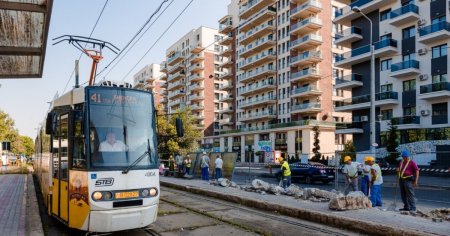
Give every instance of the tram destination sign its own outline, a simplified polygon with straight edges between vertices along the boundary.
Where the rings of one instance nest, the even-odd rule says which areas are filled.
[[[140,106],[144,105],[144,100],[141,92],[136,92],[132,91],[124,93],[116,90],[91,90],[89,95],[89,99],[91,104],[114,105],[123,105]]]

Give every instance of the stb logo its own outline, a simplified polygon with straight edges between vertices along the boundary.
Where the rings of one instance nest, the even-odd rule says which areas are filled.
[[[102,178],[98,179],[95,183],[96,188],[97,187],[112,186],[114,182],[114,178]]]

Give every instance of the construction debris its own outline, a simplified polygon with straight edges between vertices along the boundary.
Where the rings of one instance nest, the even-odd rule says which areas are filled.
[[[415,211],[401,211],[400,214],[405,215],[409,215],[417,217],[428,218],[430,218],[435,222],[450,221],[450,208],[438,208],[426,213],[425,213],[419,210]]]
[[[363,209],[371,208],[371,202],[368,197],[364,195],[365,194],[360,191],[354,191],[356,192],[351,192],[346,196],[340,195],[337,197],[330,200],[329,207],[330,209],[340,211],[350,210]]]

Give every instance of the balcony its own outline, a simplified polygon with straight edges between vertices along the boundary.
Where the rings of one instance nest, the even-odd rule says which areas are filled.
[[[234,75],[231,70],[230,70],[226,72],[220,76],[220,79],[226,80],[231,79],[235,76]]]
[[[186,84],[184,80],[180,80],[178,81],[173,83],[169,83],[167,90],[170,91],[177,89],[183,88]]]
[[[234,89],[234,84],[232,83],[226,83],[228,84],[224,84],[220,86],[220,90],[223,91],[229,91]]]
[[[290,48],[292,50],[297,50],[301,51],[314,47],[320,46],[323,42],[322,37],[318,35],[314,34],[310,34],[303,37],[297,39],[293,41],[291,41]]]
[[[193,128],[198,130],[202,130],[205,129],[205,124],[193,124]]]
[[[185,103],[180,99],[175,99],[177,100],[173,100],[168,102],[168,106],[169,106],[171,107],[180,105],[181,103]]]
[[[306,82],[315,81],[321,78],[322,77],[318,70],[314,68],[309,68],[296,72],[293,73],[292,72],[290,81],[293,82]]]
[[[315,0],[309,0],[309,1],[290,10],[290,16],[293,18],[302,18],[302,19],[306,18],[311,15],[314,15],[322,11],[322,5],[319,1]]]
[[[190,57],[190,62],[193,63],[198,63],[204,60],[205,59],[203,55],[204,54],[199,53],[197,54],[192,54]]]
[[[167,73],[168,71],[167,63],[166,62],[162,62],[160,65],[160,72]]]
[[[322,61],[322,58],[321,51],[308,51],[301,53],[298,55],[290,58],[290,65],[293,66],[303,66],[308,65]]]
[[[291,90],[291,98],[301,97],[318,96],[322,94],[322,91],[319,90],[316,85],[311,85],[303,87],[302,87]]]
[[[247,32],[242,36],[239,39],[240,43],[244,45],[246,45],[255,40],[263,36],[274,32],[275,27],[272,21],[269,21],[265,23],[258,26]]]
[[[360,1],[355,1],[347,6],[342,8],[335,12],[335,16],[334,23],[338,24],[349,25],[350,25],[352,20],[362,17],[360,13],[353,12],[352,9],[354,7],[358,7],[361,11],[362,13],[367,14],[369,13],[396,2],[396,0],[358,0]]]
[[[198,74],[193,74],[189,76],[189,81],[192,82],[199,82],[204,80],[206,79],[202,76],[204,75]]]
[[[206,108],[202,105],[191,105],[190,107],[192,111],[204,110],[202,109]]]
[[[291,25],[290,34],[300,34],[302,35],[314,32],[318,30],[322,27],[322,20],[314,17],[311,17],[304,20]]]
[[[232,119],[230,118],[222,118],[224,119],[219,119],[218,121],[220,126],[221,125],[233,125]]]
[[[258,52],[263,51],[269,48],[274,46],[276,43],[272,35],[269,35],[269,36],[259,39],[256,41],[252,43],[247,45],[244,50],[240,53],[240,57],[242,58],[243,57],[245,58],[249,56]]]
[[[392,77],[399,78],[408,77],[420,74],[421,73],[420,68],[420,64],[418,61],[414,60],[408,60],[410,61],[399,62],[401,63],[396,63],[391,65],[391,71],[390,76]]]
[[[393,39],[386,39],[374,43],[374,51],[375,57],[385,57],[394,54],[398,53],[397,42],[397,40]]]
[[[419,28],[419,35],[418,42],[425,44],[431,44],[442,40],[449,39],[450,37],[450,23],[446,22],[447,21],[443,21],[421,28]]]
[[[448,115],[433,115],[432,117],[431,115],[432,121],[432,125],[435,125],[444,124],[448,125]]]
[[[185,68],[184,61],[180,61],[180,63],[176,63],[175,65],[168,68],[168,74],[173,74],[178,72],[181,71],[185,70]]]
[[[247,122],[261,120],[259,121],[266,120],[270,120],[276,118],[276,114],[275,112],[265,111],[264,112],[260,112],[256,113],[257,112],[250,113],[246,115],[241,116],[239,120],[239,121],[243,122]]]
[[[226,95],[222,97],[219,99],[219,102],[232,102],[234,99],[235,98],[231,95]]]
[[[363,86],[363,79],[362,75],[358,74],[352,74],[340,78],[336,78],[336,82],[335,87],[337,89],[351,89],[357,87]]]
[[[230,108],[223,108],[218,110],[219,113],[222,114],[230,114],[234,113],[234,111],[232,107],[228,107]]]
[[[189,95],[189,100],[192,101],[197,101],[204,100],[204,96],[200,94],[198,95],[194,94],[196,95]]]
[[[240,92],[240,95],[244,96],[248,96],[250,95],[274,90],[276,87],[276,86],[273,80],[268,80],[270,81],[265,81],[253,84],[250,86],[248,86]]]
[[[195,92],[201,91],[205,89],[203,84],[194,84],[189,87],[189,91],[197,91]]]
[[[185,90],[178,90],[180,91],[170,92],[169,91],[168,98],[171,99],[176,99],[184,96],[187,94],[183,91]]]
[[[185,59],[185,57],[183,54],[182,56],[180,52],[178,52],[176,53],[169,58],[168,57],[167,64],[170,66],[172,66]]]
[[[239,104],[239,108],[242,109],[251,108],[259,106],[266,106],[270,104],[275,104],[277,101],[276,97],[272,96],[266,96],[264,97],[260,97],[253,99],[244,101]]]
[[[338,101],[335,102],[335,112],[341,112],[357,110],[366,109],[370,108],[370,101],[371,95],[363,95],[360,96],[349,98]],[[398,104],[398,92],[389,91],[375,94],[375,105],[378,106]]]
[[[198,53],[199,53],[205,49],[200,43],[199,43],[195,45],[191,45],[190,48],[190,52],[195,54]]]
[[[313,102],[311,103],[297,104],[292,106],[291,113],[291,114],[300,113],[316,113],[321,112],[321,105],[322,104]]]
[[[251,1],[246,1],[246,2],[245,6],[244,4],[240,5],[242,6],[239,12],[239,17],[244,20],[247,19],[257,12],[266,7],[271,6],[276,3],[276,0],[249,0]]]
[[[229,47],[232,46],[233,41],[234,37],[233,38],[232,34],[228,34],[230,35],[226,36],[218,42],[220,44],[218,45],[229,46]]]
[[[274,19],[272,18],[277,15],[276,14],[276,9],[272,7],[268,7],[264,9],[263,9],[258,13],[240,24],[239,29],[242,32],[246,32],[250,30],[254,27],[259,25],[268,20]]]
[[[335,67],[340,67],[346,69],[350,69],[352,65],[360,63],[365,61],[370,60],[371,54],[371,49],[370,45],[366,45],[352,50],[351,51],[339,56],[335,58]]]
[[[388,92],[384,92],[376,94],[375,99],[376,99],[375,104],[376,106],[393,105],[399,104],[398,98],[398,94],[397,92],[389,91]]]
[[[239,82],[244,83],[250,82],[264,78],[272,76],[275,76],[276,72],[274,68],[272,67],[265,66],[261,69],[262,68],[257,68],[254,70],[250,72],[245,73],[244,75],[239,78]]]
[[[336,123],[336,129],[335,133],[338,134],[357,134],[364,133],[363,127],[363,123],[361,122],[353,122],[349,123]]]
[[[251,57],[246,59],[244,63],[241,64],[239,69],[243,70],[247,70],[252,68],[255,67],[260,66],[264,64],[275,60],[276,58],[276,54],[277,53],[273,52],[266,51],[259,54],[257,54]]]
[[[440,83],[435,83],[427,85],[420,86],[420,93],[419,98],[422,99],[426,100],[439,99],[448,99],[450,96],[450,82],[438,82]]]
[[[391,119],[391,121],[393,125],[402,126],[406,126],[409,128],[418,128],[420,125],[420,116],[405,116],[403,117],[395,117]]]
[[[200,120],[204,120],[205,119],[205,115],[201,114],[194,114],[194,119]],[[204,124],[197,124],[195,125],[199,128],[204,128]]]
[[[227,34],[231,32],[232,32],[233,28],[233,26],[231,16],[225,21],[220,23],[222,24],[219,25],[219,33],[222,34]]]
[[[198,73],[202,71],[203,69],[204,71],[204,67],[202,63],[199,63],[189,66],[189,72],[194,73]]]
[[[228,49],[225,49],[219,54],[224,57],[229,57],[234,53],[232,49],[230,48],[226,48]]]
[[[352,26],[352,27],[338,33],[336,33],[336,39],[334,43],[337,45],[339,45],[345,47],[350,47],[351,45],[351,43],[361,40],[363,38],[362,34],[362,30],[358,27]]]
[[[178,72],[174,74],[170,74],[168,77],[168,82],[171,82],[172,83],[180,79],[185,77],[185,75],[184,71],[179,71],[181,72]]]
[[[391,11],[390,14],[389,23],[394,26],[398,27],[413,22],[415,22],[420,19],[419,11],[419,7],[414,4],[409,4],[407,5],[402,7],[398,9]]]
[[[228,60],[224,62],[221,64],[220,63],[220,67],[224,68],[229,69],[231,70],[232,66],[233,68],[235,64],[233,60],[229,59]]]

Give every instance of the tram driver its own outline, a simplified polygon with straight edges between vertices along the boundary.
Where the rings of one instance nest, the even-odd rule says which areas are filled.
[[[127,147],[126,144],[121,141],[116,139],[116,136],[114,132],[110,131],[109,131],[106,136],[106,140],[100,143],[99,150],[101,152],[123,152],[127,151]]]

